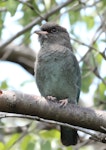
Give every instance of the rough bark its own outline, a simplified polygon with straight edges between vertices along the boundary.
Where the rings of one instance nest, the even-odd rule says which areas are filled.
[[[82,127],[87,129],[91,129],[97,131],[104,132],[106,131],[102,129],[105,128],[106,128],[106,112],[104,111],[95,110],[90,108],[86,108],[76,105],[69,104],[65,107],[60,107],[60,103],[55,101],[54,102],[52,101],[47,100],[43,97],[41,97],[39,96],[26,94],[14,91],[0,91],[0,111],[4,112],[20,114],[35,116],[37,116],[45,119],[52,120],[56,121],[70,124],[76,126]]]

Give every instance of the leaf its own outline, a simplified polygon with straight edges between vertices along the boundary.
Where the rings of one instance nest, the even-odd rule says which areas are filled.
[[[7,89],[8,87],[7,81],[5,80],[3,81],[2,82],[0,86],[1,89]]]
[[[14,17],[15,12],[16,13],[18,5],[20,4],[18,1],[14,0],[10,0],[6,1],[6,6],[12,17],[13,15]]]
[[[5,150],[6,150],[13,146],[13,144],[17,141],[20,136],[20,134],[16,133],[17,134],[13,134],[9,140],[5,145]]]
[[[0,38],[2,34],[2,29],[4,28],[3,24],[4,26],[5,15],[6,17],[7,9],[6,11],[1,11],[0,13],[0,30],[1,28],[0,33]],[[3,8],[6,9],[6,2],[5,1],[1,1],[0,4],[0,9],[2,10]]]
[[[35,145],[33,141],[33,136],[32,136],[28,134],[28,135],[25,136],[22,140],[21,145],[20,145],[22,150],[30,150],[28,149],[33,150],[34,150],[34,147]]]
[[[4,150],[5,149],[5,145],[1,142],[0,143],[0,150]]]
[[[42,142],[41,145],[41,150],[51,150],[51,143],[48,141],[44,141],[46,142]]]
[[[27,4],[23,4],[22,6],[22,10],[21,11],[23,12],[23,16],[19,21],[20,24],[24,26],[28,24],[30,23],[28,22],[30,22],[37,17],[41,15],[41,12],[39,10],[39,5],[36,4],[36,1],[31,1],[33,0],[29,1],[28,0],[28,4],[32,5],[31,6],[30,8]]]
[[[77,11],[70,11],[69,13],[69,17],[71,24],[72,25],[79,21],[80,19],[80,13]]]
[[[103,83],[102,82],[99,86],[99,90],[101,99],[104,99],[106,96],[105,95],[106,89],[106,85]],[[105,80],[106,80],[106,79],[105,78]]]
[[[100,65],[101,65],[103,58],[101,55],[102,54],[97,54],[95,58],[95,59],[99,66]]]
[[[106,5],[106,0],[102,0],[102,3],[105,8]]]
[[[5,7],[6,7],[6,4],[7,2],[3,0],[0,0],[0,8]]]
[[[84,93],[85,93],[89,92],[89,88],[91,84],[93,79],[93,75],[90,73],[92,72],[84,71],[82,76],[83,76],[82,80],[82,84],[81,88]]]
[[[29,142],[25,150],[35,150],[35,143]],[[23,150],[23,149],[22,148],[22,150]]]
[[[85,61],[82,66],[82,86],[81,87],[83,92],[87,93],[88,91],[89,93],[89,88],[92,83],[93,80],[95,76],[94,75],[91,70],[92,69],[94,68],[94,64],[91,52],[90,54],[86,56]]]
[[[73,150],[73,149],[70,145],[69,148],[68,146],[66,150]]]
[[[55,4],[56,4],[55,0],[44,0],[43,2],[45,6],[45,10],[47,11],[48,10]]]
[[[95,105],[99,105],[97,104],[101,101],[106,101],[106,85],[104,83],[100,83],[99,85],[98,83],[98,86],[95,92],[95,96],[94,101]],[[103,108],[106,109],[106,105],[104,104]],[[104,79],[106,82],[106,77]]]
[[[46,139],[53,138],[57,138],[58,139],[60,135],[59,131],[57,130],[50,130],[48,131],[44,130],[40,132],[40,135],[44,138],[48,138]]]
[[[89,30],[93,28],[95,23],[94,21],[94,17],[92,16],[83,16],[82,19],[85,23],[87,27]]]
[[[22,43],[24,43],[26,45],[30,44],[31,39],[30,38],[30,31],[27,31],[24,35],[23,33]]]
[[[24,86],[29,83],[32,83],[34,81],[32,80],[27,80],[23,82],[20,84],[20,86]]]

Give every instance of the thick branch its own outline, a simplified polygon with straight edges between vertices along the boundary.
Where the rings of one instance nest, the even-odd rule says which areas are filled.
[[[18,46],[11,44],[12,45],[7,45],[9,46],[5,47],[3,51],[0,51],[0,58],[1,60],[5,60],[17,63],[19,64],[26,69],[29,73],[34,74],[34,70],[33,67],[34,69],[34,64],[36,55],[32,49],[23,45],[19,46]]]
[[[88,108],[84,108],[76,105],[68,104],[68,106],[64,107],[60,107],[60,103],[56,102],[49,101],[42,97],[33,95],[24,94],[19,92],[13,91],[0,91],[0,111],[5,112],[21,114],[36,116],[46,119],[51,120],[53,120],[65,123],[71,124],[75,126],[79,126],[84,128],[91,129],[96,131],[105,132],[102,127],[106,128],[106,112],[104,111],[99,111]]]

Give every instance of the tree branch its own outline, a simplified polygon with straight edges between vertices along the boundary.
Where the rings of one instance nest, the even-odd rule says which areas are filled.
[[[86,129],[82,128],[78,126],[69,125],[69,124],[56,121],[52,120],[48,120],[41,118],[40,118],[36,116],[32,116],[19,114],[15,114],[3,113],[1,111],[0,115],[0,119],[10,117],[15,118],[13,117],[17,118],[21,118],[33,120],[40,121],[47,124],[47,126],[44,126],[47,128],[41,128],[37,127],[37,128],[42,129],[48,129],[46,130],[50,129],[54,129],[54,128],[58,129],[59,128],[55,125],[60,125],[72,128],[78,130],[87,134],[91,136],[90,139],[92,139],[94,141],[103,142],[101,143],[106,143],[106,134],[98,132],[97,133],[93,133],[90,131]],[[31,123],[28,124],[23,127],[24,126],[18,126],[14,128],[15,127],[11,127],[8,129],[10,129],[8,133],[5,134],[11,134],[12,131],[12,133],[15,132],[23,132],[25,129],[25,131],[28,130],[28,126],[29,127]],[[101,127],[105,132],[106,130],[104,127]],[[5,127],[0,127],[0,129],[3,128]],[[51,125],[48,125],[49,124]]]
[[[0,51],[0,58],[1,60],[5,60],[17,63],[19,64],[26,69],[29,73],[34,74],[34,70],[33,67],[34,69],[34,64],[36,55],[34,51],[30,48],[25,46],[25,45],[18,46],[11,44],[12,45],[7,45],[9,46],[5,47],[3,51]]]
[[[1,44],[0,49],[1,50],[2,50],[9,44],[17,38],[23,34],[30,29],[35,25],[39,23],[40,21],[45,20],[46,20],[52,15],[58,11],[62,8],[66,6],[72,2],[72,0],[68,0],[62,4],[55,7],[47,13],[46,12],[43,16],[42,14],[42,18],[41,16],[38,17],[33,21],[24,27],[24,29],[23,29],[19,32],[17,33],[12,37],[5,42],[6,43]]]
[[[34,95],[25,94],[20,92],[12,91],[0,91],[0,111],[4,112],[20,114],[28,115],[32,116],[36,116],[49,120],[53,120],[59,122],[67,123],[72,125],[82,127],[87,129],[91,129],[97,131],[99,131],[105,133],[105,130],[102,128],[106,128],[106,112],[104,111],[95,110],[88,108],[81,107],[77,105],[69,104],[65,107],[60,107],[60,103],[56,101],[55,102],[47,100],[43,97],[38,96]]]

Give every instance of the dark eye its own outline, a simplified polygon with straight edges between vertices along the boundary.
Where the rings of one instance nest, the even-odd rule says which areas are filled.
[[[56,28],[52,28],[51,31],[53,33],[57,32],[57,29]]]

